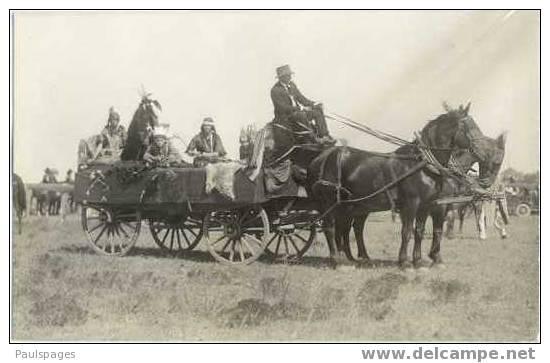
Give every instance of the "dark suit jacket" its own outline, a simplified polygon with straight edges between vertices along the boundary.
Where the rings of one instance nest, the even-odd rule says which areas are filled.
[[[271,89],[271,97],[274,107],[274,111],[276,120],[283,121],[287,119],[289,115],[296,111],[299,111],[299,107],[292,105],[292,101],[290,95],[294,96],[295,101],[300,105],[309,107],[314,105],[314,102],[308,99],[302,94],[294,83],[290,82],[288,90],[281,82],[277,82]]]

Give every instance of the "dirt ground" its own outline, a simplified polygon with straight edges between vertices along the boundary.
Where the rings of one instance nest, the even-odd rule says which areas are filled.
[[[509,238],[502,241],[493,230],[486,241],[476,240],[474,220],[467,220],[463,236],[443,241],[442,252],[446,267],[402,271],[395,265],[399,244],[399,223],[392,223],[389,215],[377,215],[368,222],[368,247],[370,255],[376,260],[375,266],[343,266],[333,270],[327,262],[326,241],[320,236],[300,264],[272,263],[263,259],[249,266],[227,267],[215,262],[201,245],[187,256],[172,257],[157,248],[145,227],[134,251],[122,259],[96,255],[87,244],[77,215],[72,215],[65,222],[53,217],[28,217],[24,223],[22,235],[16,236],[13,246],[12,339],[19,341],[278,341],[538,341],[539,323],[539,220],[536,216],[521,219],[513,218],[508,230]],[[425,257],[431,241],[426,239],[423,246]]]

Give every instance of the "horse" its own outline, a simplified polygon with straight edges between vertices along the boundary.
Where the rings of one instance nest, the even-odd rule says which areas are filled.
[[[154,128],[160,124],[155,110],[162,110],[161,106],[159,102],[150,98],[150,94],[144,94],[137,109],[134,114],[128,130],[126,144],[121,154],[121,160],[142,160],[147,147],[151,141],[151,133]]]
[[[375,153],[347,147],[334,147],[321,153],[308,167],[307,180],[307,188],[310,196],[319,202],[320,211],[324,217],[325,232],[332,261],[336,262],[335,257],[342,258],[343,248],[349,248],[349,230],[354,217],[366,217],[367,213],[395,209],[399,210],[402,224],[401,239],[398,261],[400,266],[404,268],[412,266],[408,259],[407,249],[415,221],[414,238],[413,265],[420,268],[422,264],[421,247],[426,219],[430,214],[433,222],[433,240],[429,256],[435,265],[442,263],[440,248],[445,212],[445,206],[436,205],[435,201],[443,196],[452,195],[452,189],[447,186],[446,177],[432,169],[420,149],[427,146],[439,164],[447,166],[453,150],[466,150],[479,160],[480,170],[480,185],[484,187],[493,183],[504,158],[505,138],[503,134],[495,140],[485,137],[469,113],[470,104],[457,110],[450,110],[428,123],[420,133],[420,139],[415,143],[405,144],[392,153]],[[335,227],[337,219],[341,235],[348,237],[343,246],[335,246]]]
[[[456,203],[449,204],[447,208],[447,217],[446,215],[447,226],[445,234],[448,239],[455,239],[455,223],[458,216],[459,223],[458,230],[458,234],[462,234],[464,222],[466,216],[473,213],[475,220],[479,239],[484,241],[487,237],[486,229],[490,224],[498,231],[501,238],[504,239],[508,238],[504,220],[507,216],[502,217],[502,213],[507,213],[506,199],[501,202],[503,204],[501,209],[494,201],[476,201]],[[497,185],[497,189],[502,189],[501,185]]]
[[[30,201],[30,207],[31,213],[33,210],[33,200],[36,206],[34,210],[36,214],[43,215],[47,213],[49,203],[48,200],[48,194],[46,190],[30,187],[31,194]]]
[[[25,186],[20,176],[14,173],[13,174],[12,182],[13,202],[13,207],[16,215],[17,221],[17,233],[20,234],[22,233],[22,221],[23,215],[27,208],[26,201],[26,195]]]

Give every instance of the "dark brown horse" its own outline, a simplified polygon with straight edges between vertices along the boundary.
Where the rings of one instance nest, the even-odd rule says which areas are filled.
[[[408,144],[389,154],[373,153],[352,148],[342,147],[326,150],[313,161],[308,169],[308,188],[311,196],[320,202],[320,212],[325,213],[329,211],[325,219],[326,235],[331,257],[343,257],[341,250],[349,247],[349,233],[354,217],[365,218],[368,213],[393,209],[399,210],[402,223],[401,237],[402,241],[399,253],[399,264],[405,267],[409,266],[407,247],[416,221],[414,232],[415,243],[413,254],[413,263],[417,266],[421,265],[421,247],[426,219],[431,215],[433,223],[433,240],[429,256],[436,264],[441,263],[440,246],[446,207],[435,204],[436,200],[453,192],[446,182],[446,178],[427,166],[421,154],[419,145]],[[429,122],[421,133],[422,144],[427,145],[439,163],[444,166],[448,164],[452,152],[458,150],[466,150],[479,160],[481,185],[486,186],[491,185],[495,180],[504,156],[504,135],[495,140],[484,136],[468,113],[469,107],[461,107],[457,110],[452,110]],[[339,234],[346,239],[338,252],[335,245],[335,222],[338,222]],[[337,198],[338,190],[343,203],[334,207]],[[367,259],[367,252],[364,248],[360,253]],[[355,231],[362,236],[362,231],[358,226]]]
[[[27,208],[26,201],[26,195],[25,186],[22,180],[18,175],[14,173],[12,181],[13,205],[14,210],[17,221],[17,233],[21,235],[22,229],[22,221],[23,215]]]
[[[161,106],[159,102],[150,98],[150,94],[146,94],[142,96],[140,104],[134,114],[128,130],[127,141],[121,155],[121,160],[142,160],[145,151],[151,140],[151,132],[158,124],[158,117],[155,110],[161,110]]]

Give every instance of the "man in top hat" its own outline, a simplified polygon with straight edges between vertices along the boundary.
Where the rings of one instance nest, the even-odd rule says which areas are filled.
[[[170,141],[168,135],[168,124],[161,124],[154,129],[152,137],[152,143],[147,148],[142,159],[148,164],[154,166],[168,166],[181,164],[182,160],[181,156],[177,150]]]
[[[194,157],[194,166],[203,166],[210,162],[214,162],[221,157],[225,157],[226,153],[221,138],[216,132],[214,121],[210,116],[203,119],[200,133],[194,136],[187,148],[186,153],[189,155]]]
[[[126,141],[126,131],[124,126],[120,125],[120,117],[118,112],[111,106],[109,110],[109,115],[108,119],[107,124],[102,131],[100,135],[102,148],[102,153],[110,155],[116,155],[120,154],[125,145]]]
[[[293,73],[288,65],[283,65],[276,69],[278,81],[271,89],[271,97],[274,107],[275,121],[289,128],[294,131],[303,132],[311,129],[312,119],[315,123],[314,128],[315,131],[314,140],[320,143],[334,144],[334,140],[329,134],[322,108],[322,104],[311,101],[302,94],[292,80]]]

